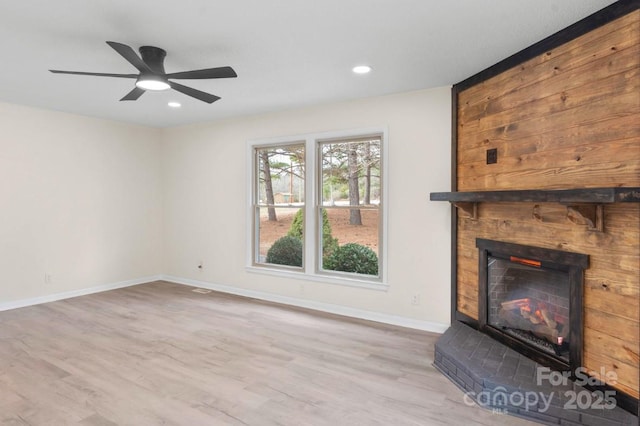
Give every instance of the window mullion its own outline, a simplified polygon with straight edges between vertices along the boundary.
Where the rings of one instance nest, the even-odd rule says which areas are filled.
[[[305,253],[305,273],[310,274],[315,273],[317,264],[316,253],[317,240],[316,235],[316,215],[315,211],[317,202],[317,186],[316,155],[315,140],[311,138],[307,138],[305,142],[305,220],[305,243],[304,247]]]

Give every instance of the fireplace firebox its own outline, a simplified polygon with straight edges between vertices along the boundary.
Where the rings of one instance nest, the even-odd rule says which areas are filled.
[[[575,372],[582,364],[582,342],[583,338],[582,305],[583,274],[589,263],[588,255],[477,238],[476,243],[479,253],[479,329],[531,359],[556,370]]]

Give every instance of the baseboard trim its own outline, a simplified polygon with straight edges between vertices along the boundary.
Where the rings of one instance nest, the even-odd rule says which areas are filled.
[[[448,324],[425,321],[353,308],[321,302],[284,296],[271,293],[263,292],[225,285],[191,279],[166,275],[162,275],[160,279],[172,283],[203,288],[215,291],[272,302],[315,310],[318,311],[387,324],[437,333],[443,333],[449,328]]]
[[[161,279],[161,275],[155,275],[118,282],[70,291],[58,293],[26,299],[22,299],[9,302],[0,302],[0,311],[4,311],[14,309],[36,305],[66,299],[107,291],[157,281]]]
[[[25,307],[46,303],[133,286],[155,281],[162,280],[178,284],[204,288],[225,293],[293,306],[334,314],[392,325],[438,333],[443,333],[449,328],[448,324],[437,323],[375,312],[310,300],[296,298],[220,284],[166,275],[155,275],[118,282],[31,298],[7,302],[0,302],[0,312]]]

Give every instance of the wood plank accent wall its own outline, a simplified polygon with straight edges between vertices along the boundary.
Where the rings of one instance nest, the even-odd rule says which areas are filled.
[[[636,10],[488,79],[457,92],[456,157],[456,191],[531,189],[561,189],[640,185],[640,11]],[[605,206],[605,232],[590,231],[567,220],[567,207],[557,203],[479,203],[477,221],[458,213],[456,236],[457,265],[457,311],[474,319],[478,318],[478,251],[474,244],[476,237],[590,254],[590,268],[585,272],[584,359],[585,367],[598,372],[601,367],[618,373],[618,381],[610,385],[637,399],[640,395],[639,373],[640,351],[640,204],[613,204]],[[498,148],[497,164],[486,164],[486,149]]]

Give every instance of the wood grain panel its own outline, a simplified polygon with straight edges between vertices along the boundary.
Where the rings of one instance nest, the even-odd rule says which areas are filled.
[[[577,166],[581,168],[598,166],[604,164],[625,166],[631,162],[635,166],[640,166],[640,154],[634,161],[630,161],[635,156],[631,153],[640,148],[638,139],[633,138],[624,140],[616,141],[613,148],[603,143],[575,146],[562,149],[548,150],[514,156],[508,155],[502,155],[499,160],[502,168],[515,171],[532,171],[534,177],[536,171],[545,170],[571,169]],[[460,181],[477,180],[495,175],[495,168],[490,165],[486,165],[484,156],[481,161],[466,164],[460,168]],[[622,161],[610,162],[611,158],[620,158]]]
[[[620,92],[634,90],[626,84],[637,76],[637,59],[639,47],[635,45],[598,60],[566,73],[558,73],[549,79],[540,79],[535,83],[500,97],[491,99],[482,104],[484,112],[469,114],[464,106],[459,110],[458,129],[462,137],[500,127],[505,123],[512,124],[538,116],[546,105],[551,105],[553,109],[546,112],[554,112],[561,109],[569,109],[589,100],[607,100],[606,90]]]
[[[473,299],[467,298],[459,294],[458,297],[458,310],[462,313],[474,319],[478,320],[478,312],[477,299]]]
[[[472,129],[458,128],[459,138],[466,143],[458,147],[459,152],[467,148],[466,141],[472,148],[474,143],[479,143],[488,138],[508,135],[515,140],[546,133],[559,131],[566,128],[614,118],[638,115],[638,94],[621,88],[610,95],[609,102],[584,103],[567,108],[563,108],[561,95],[557,98],[546,98],[536,102],[532,102],[529,107],[534,107],[540,111],[538,115],[530,115],[514,114],[513,111],[507,111],[503,114],[490,116],[483,120],[473,123]]]
[[[585,85],[599,84],[604,85],[614,85],[616,80],[620,78],[632,78],[635,70],[635,63],[634,58],[637,54],[639,48],[629,40],[623,48],[614,50],[609,50],[610,54],[579,67],[560,70],[556,67],[552,67],[547,70],[540,69],[542,75],[532,76],[531,81],[525,82],[523,78],[523,85],[500,95],[494,95],[472,107],[467,104],[465,91],[461,93],[459,99],[462,104],[459,110],[458,125],[460,130],[469,131],[483,130],[483,127],[473,127],[480,124],[488,117],[498,117],[508,111],[515,113],[520,120],[532,115],[534,111],[530,111],[531,103],[548,98],[560,98],[566,106],[570,106],[568,101],[577,94],[581,94],[589,96],[599,96],[599,91],[585,90]],[[485,125],[485,129],[493,127]],[[522,78],[518,74],[518,81]],[[574,98],[574,103],[579,100]],[[549,78],[543,78],[548,74]]]
[[[608,163],[593,165],[587,167],[580,165],[542,169],[511,170],[496,174],[488,174],[472,177],[460,182],[467,191],[478,191],[490,187],[495,190],[518,189],[569,189],[573,183],[583,188],[590,188],[617,186],[621,186],[621,182],[627,182],[624,186],[640,186],[640,179],[638,172],[640,162],[636,160],[630,161],[621,160]]]
[[[598,59],[602,56],[611,54],[611,47],[618,49],[623,43],[625,47],[637,38],[638,24],[640,20],[640,12],[636,11],[588,33],[544,54],[525,62],[514,68],[467,89],[463,92],[462,105],[469,106],[497,97],[526,86],[528,81],[535,82],[535,77],[526,77],[530,75],[535,76],[541,74],[539,67],[551,64],[551,69],[557,68],[566,71]]]
[[[624,116],[617,116],[585,123],[578,123],[568,124],[565,128],[557,129],[551,132],[541,133],[535,130],[529,134],[520,133],[514,137],[512,133],[493,134],[493,132],[485,132],[485,134],[469,135],[468,144],[464,149],[458,151],[459,164],[465,164],[475,162],[480,158],[484,158],[487,148],[497,148],[501,157],[516,157],[521,155],[567,147],[571,147],[594,144],[605,144],[612,141],[640,138],[640,127],[636,126],[637,118],[634,114]],[[474,141],[469,140],[473,137]]]
[[[639,339],[639,326],[637,321],[629,320],[618,316],[610,312],[604,312],[594,309],[590,309],[584,319],[585,328],[596,330],[615,339],[619,339],[630,343],[637,346]],[[608,309],[615,311],[615,306]]]
[[[640,41],[640,12],[636,11],[630,14],[534,59],[459,93],[457,125],[458,167],[458,190],[469,191],[492,189],[541,189],[607,186],[632,186],[640,183],[640,125]],[[498,148],[498,164],[485,165],[486,148]]]
[[[617,273],[613,270],[597,270],[597,265],[593,267],[593,261],[591,268],[585,272],[585,287],[594,290],[600,290],[604,292],[599,295],[608,300],[610,299],[615,300],[619,296],[626,297],[627,304],[631,301],[640,297],[640,291],[638,288],[638,273],[633,271],[631,272],[625,272],[621,271]],[[600,256],[595,255],[593,258],[598,259]],[[636,262],[639,257],[635,257]],[[630,306],[635,306],[631,302]]]
[[[599,352],[598,348],[604,346],[608,346],[607,354],[612,361],[623,363],[631,367],[636,367],[639,360],[640,346],[637,340],[631,342],[619,339],[602,332],[587,327],[584,331],[586,338],[589,343],[585,346],[585,352]]]
[[[640,186],[640,11],[636,10],[624,16],[486,80],[457,93],[456,135],[457,191],[482,191],[520,189],[557,189]],[[478,257],[475,238],[482,238],[587,254],[591,257],[584,278],[584,363],[587,368],[598,370],[602,366],[619,374],[616,388],[638,399],[639,394],[640,310],[640,204],[613,204],[605,206],[605,232],[590,231],[586,225],[575,225],[567,219],[567,206],[554,203],[480,203],[477,220],[459,216],[457,223],[457,286],[458,310],[477,319]],[[489,147],[498,149],[498,163],[486,165],[486,151]]]
[[[606,371],[614,371],[617,375],[618,379],[615,383],[609,382],[613,387],[622,391],[637,399],[639,395],[638,390],[638,378],[637,369],[627,364],[620,363],[612,359],[604,353],[597,351],[585,351],[583,357],[585,363],[585,367],[590,370],[596,372],[602,368]]]
[[[586,231],[586,225],[567,224],[568,231],[558,235],[557,228],[548,225],[523,222],[517,222],[510,220],[489,219],[482,221],[487,223],[488,229],[493,229],[494,233],[487,233],[483,235],[495,240],[522,244],[523,240],[527,245],[586,254],[597,258],[599,253],[603,253],[606,248],[588,250],[596,245],[573,240],[573,239],[582,237],[586,240],[589,236],[598,231]],[[612,238],[596,238],[611,249],[608,253],[615,255],[608,258],[608,262],[615,262],[619,259],[620,265],[629,263],[622,260],[633,261],[637,256],[625,253],[624,248],[616,245],[617,239]],[[473,239],[460,244],[469,248],[475,244],[475,234]],[[527,232],[538,232],[538,235],[527,235]],[[631,258],[626,259],[627,255]]]

